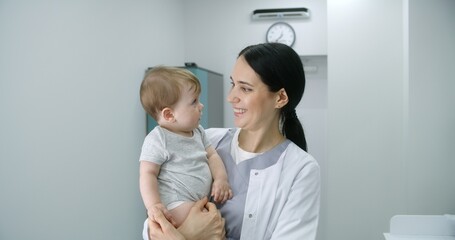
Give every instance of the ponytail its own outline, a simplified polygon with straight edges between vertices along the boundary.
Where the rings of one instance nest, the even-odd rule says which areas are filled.
[[[307,145],[305,136],[303,128],[297,116],[295,109],[290,110],[282,112],[282,131],[286,138],[290,140],[296,144],[298,146],[304,150],[307,151]]]

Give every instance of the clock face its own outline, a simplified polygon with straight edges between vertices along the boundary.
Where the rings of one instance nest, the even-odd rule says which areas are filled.
[[[270,43],[272,42],[276,42],[285,44],[289,46],[293,45],[295,41],[295,33],[293,28],[288,23],[282,22],[277,22],[270,26],[267,32],[266,37],[266,41]]]

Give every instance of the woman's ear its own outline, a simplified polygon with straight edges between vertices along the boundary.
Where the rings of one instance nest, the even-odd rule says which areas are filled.
[[[281,108],[285,106],[288,102],[289,101],[288,96],[284,88],[281,88],[277,93],[276,108]]]
[[[161,112],[161,117],[164,121],[169,122],[175,122],[175,118],[173,112],[173,110],[171,108],[168,107],[164,108]]]

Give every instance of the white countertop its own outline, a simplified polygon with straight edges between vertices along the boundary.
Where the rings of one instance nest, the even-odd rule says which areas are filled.
[[[390,223],[390,232],[384,234],[386,240],[451,240],[455,240],[455,215],[447,215],[397,215],[392,217]]]
[[[386,233],[384,233],[385,239],[388,240],[455,240],[455,236],[433,236],[415,235],[401,235]]]

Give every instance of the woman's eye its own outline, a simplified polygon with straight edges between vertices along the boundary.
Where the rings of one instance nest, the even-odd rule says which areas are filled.
[[[246,92],[251,92],[253,89],[247,87],[243,87],[241,84],[239,87],[241,91]],[[232,89],[234,88],[236,84],[232,81],[230,82],[231,86],[231,90]]]
[[[241,87],[242,91],[246,92],[250,92],[253,90],[249,88],[242,87],[242,89]]]

